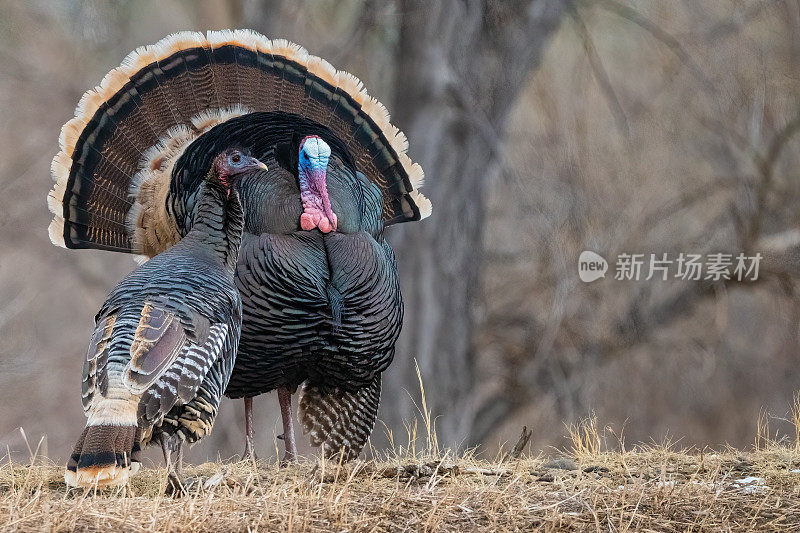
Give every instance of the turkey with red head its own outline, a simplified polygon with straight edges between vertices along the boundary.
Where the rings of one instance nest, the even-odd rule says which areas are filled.
[[[231,145],[241,146],[270,167],[237,183],[245,212],[245,230],[235,278],[243,299],[243,327],[236,367],[225,395],[245,399],[247,450],[252,450],[251,397],[277,388],[282,410],[288,460],[295,456],[290,397],[300,385],[299,416],[314,445],[321,445],[328,456],[356,457],[373,428],[380,399],[381,374],[392,361],[403,312],[394,256],[383,235],[385,225],[422,219],[431,213],[431,203],[417,191],[423,181],[423,170],[408,158],[406,136],[392,125],[384,107],[368,95],[358,79],[287,41],[269,39],[247,30],[200,33],[182,32],[135,51],[80,100],[75,117],[62,129],[61,150],[52,163],[56,184],[48,200],[55,217],[49,229],[53,243],[70,248],[95,248],[152,256],[173,245],[192,228],[192,214],[202,180],[215,156]]]
[[[182,482],[180,453],[174,469],[170,451],[179,442],[196,442],[211,430],[220,400],[232,373],[241,327],[241,300],[233,278],[243,231],[244,215],[234,181],[256,169],[266,168],[262,163],[231,148],[218,155],[203,182],[193,214],[193,227],[181,241],[130,273],[111,292],[96,317],[96,328],[91,340],[83,368],[82,401],[88,420],[68,463],[65,477],[67,484],[74,486],[120,484],[138,470],[141,445],[161,441],[174,488],[179,488]]]

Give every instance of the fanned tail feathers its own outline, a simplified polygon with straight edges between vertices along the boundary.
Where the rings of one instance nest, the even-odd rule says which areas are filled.
[[[383,220],[388,224],[424,218],[431,213],[430,202],[417,191],[423,182],[423,170],[406,155],[408,143],[404,134],[391,124],[386,107],[366,93],[360,80],[285,40],[270,40],[249,30],[209,32],[182,32],[170,35],[155,44],[136,49],[80,99],[73,118],[62,127],[59,152],[53,159],[51,170],[55,184],[47,199],[54,218],[48,230],[53,244],[69,248],[94,248],[136,253],[151,256],[176,242],[180,236],[173,215],[164,208],[176,160],[195,139],[231,118],[259,111],[280,112],[310,120],[328,129],[345,143],[360,171],[382,189],[384,202]]]

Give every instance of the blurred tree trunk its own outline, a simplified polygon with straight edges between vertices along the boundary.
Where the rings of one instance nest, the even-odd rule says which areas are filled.
[[[404,390],[416,381],[413,358],[418,362],[426,388],[428,407],[435,416],[446,414],[436,422],[440,441],[451,446],[470,437],[475,409],[473,394],[475,384],[473,343],[479,288],[488,183],[501,170],[503,137],[508,116],[530,72],[539,65],[544,50],[570,1],[566,0],[476,1],[467,2],[456,0],[430,3],[413,0],[400,0],[401,29],[396,55],[396,100],[392,108],[395,123],[409,136],[412,158],[422,165],[428,178],[423,190],[434,203],[433,217],[420,223],[403,225],[389,232],[400,266],[406,310],[404,329],[397,351],[397,358],[384,383],[385,399],[394,401],[382,415],[389,427],[398,429],[403,419],[414,415],[413,405]]]

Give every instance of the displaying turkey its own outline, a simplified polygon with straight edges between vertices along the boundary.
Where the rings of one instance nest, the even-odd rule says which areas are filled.
[[[403,316],[394,255],[382,235],[385,225],[419,220],[431,214],[431,203],[417,191],[423,181],[423,170],[406,156],[407,138],[391,124],[384,106],[368,95],[358,79],[284,40],[271,41],[249,30],[200,33],[174,33],[153,46],[137,49],[81,99],[74,118],[62,128],[61,150],[52,163],[56,184],[50,195],[52,242],[68,248],[96,248],[152,256],[175,244],[192,226],[191,216],[201,182],[215,156],[230,145],[240,146],[268,165],[269,171],[248,176],[237,184],[245,211],[245,231],[235,278],[243,299],[243,329],[236,367],[226,395],[245,400],[248,451],[252,449],[252,397],[277,388],[282,410],[288,459],[295,455],[290,398],[301,383],[300,418],[314,445],[321,445],[329,456],[355,457],[362,448],[373,427],[380,399],[380,374],[391,362]]]
[[[241,326],[241,300],[234,283],[234,271],[241,240],[244,217],[238,193],[231,183],[245,175],[266,168],[264,164],[235,150],[227,150],[217,157],[200,188],[191,231],[178,243],[132,272],[115,287],[96,316],[96,328],[89,345],[83,371],[82,400],[88,421],[68,463],[65,478],[68,486],[120,484],[138,470],[141,445],[161,440],[167,464],[176,487],[181,483],[181,453],[174,468],[169,452],[184,441],[192,443],[200,439],[211,430],[221,396],[232,373]]]

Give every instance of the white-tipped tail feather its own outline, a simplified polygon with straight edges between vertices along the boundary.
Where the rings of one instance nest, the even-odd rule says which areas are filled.
[[[174,242],[178,232],[164,211],[164,199],[175,162],[192,141],[216,125],[235,117],[255,111],[282,111],[302,114],[307,112],[308,94],[301,98],[285,96],[280,91],[298,90],[284,76],[269,88],[235,63],[216,63],[212,56],[227,53],[223,48],[231,46],[263,61],[258,65],[289,61],[302,65],[314,83],[325,84],[347,95],[374,124],[395,153],[412,190],[405,190],[406,206],[413,201],[421,219],[431,214],[431,204],[417,190],[423,183],[423,170],[407,156],[408,141],[405,135],[391,123],[387,108],[367,93],[361,81],[351,74],[337,70],[326,60],[310,54],[301,46],[282,39],[272,40],[250,30],[223,30],[206,33],[182,32],[169,35],[152,45],[140,47],[128,54],[119,66],[108,73],[97,86],[84,94],[75,111],[75,116],[63,126],[59,139],[60,150],[53,159],[51,170],[55,184],[48,197],[48,206],[54,217],[49,229],[51,241],[58,246],[108,248],[151,256]],[[181,60],[185,64],[169,75],[184,81],[169,89],[155,85],[162,94],[150,98],[148,93],[131,90],[141,77],[141,72],[157,64],[161,76]],[[104,161],[91,171],[80,168],[76,172],[95,172],[80,178],[90,182],[90,187],[77,187],[78,193],[67,190],[76,150],[82,147],[83,153]],[[83,135],[87,127],[97,128],[97,113],[106,113],[105,127],[113,131],[105,137],[114,140],[125,154],[108,154],[108,146],[91,146],[93,135]],[[336,122],[335,109],[342,104],[334,97],[327,115],[315,117],[323,125],[333,128]],[[64,203],[70,194],[96,194],[106,196],[78,205]],[[142,109],[136,121],[126,124],[121,109]],[[178,53],[194,51],[197,59],[185,54],[177,63],[164,61]],[[202,84],[207,93],[202,100],[194,83]],[[75,227],[80,235],[73,240],[74,231],[65,229],[65,223]],[[232,79],[220,79],[220,72],[233,72]],[[271,102],[261,102],[270,95],[266,90],[276,91]],[[104,106],[113,102],[117,106],[112,114]],[[409,220],[408,214],[395,220]],[[250,94],[254,87],[262,93]]]
[[[125,485],[129,479],[138,473],[141,465],[139,462],[133,462],[127,467],[120,467],[114,466],[101,468],[83,469],[77,471],[65,470],[64,478],[66,485],[72,487],[90,487],[94,486],[103,487],[115,487]]]

